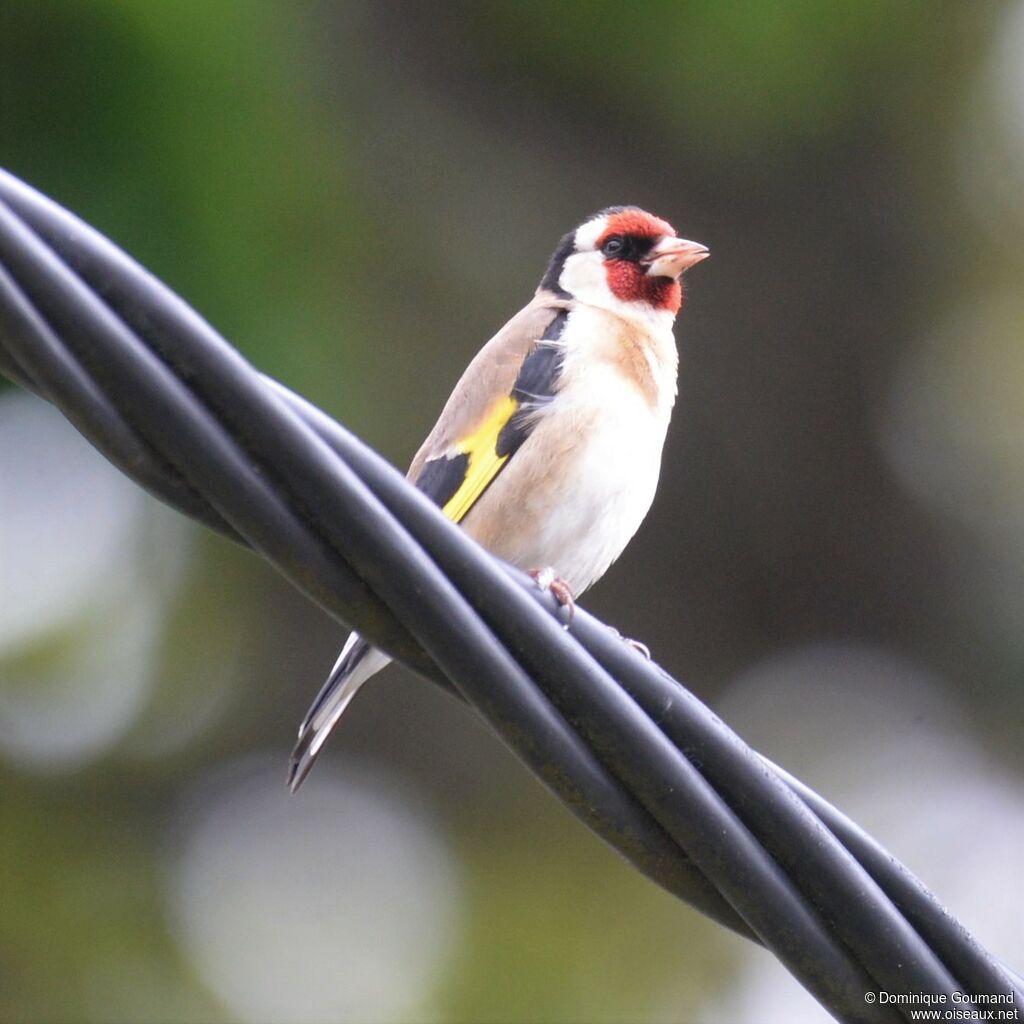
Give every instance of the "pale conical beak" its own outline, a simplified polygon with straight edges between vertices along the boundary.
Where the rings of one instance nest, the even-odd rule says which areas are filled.
[[[646,275],[665,277],[676,279],[685,271],[710,255],[708,247],[700,243],[674,237],[668,236],[657,243],[651,250],[643,263],[647,268]]]

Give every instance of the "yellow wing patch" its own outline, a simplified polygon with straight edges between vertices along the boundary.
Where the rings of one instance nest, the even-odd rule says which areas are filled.
[[[505,396],[496,403],[474,432],[459,440],[455,447],[459,453],[467,455],[469,460],[464,479],[456,492],[443,507],[444,514],[457,524],[467,514],[510,456],[506,454],[500,457],[496,450],[498,437],[518,407],[518,402],[510,396]]]

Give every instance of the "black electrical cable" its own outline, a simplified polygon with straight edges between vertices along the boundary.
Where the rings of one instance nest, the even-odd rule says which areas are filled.
[[[615,832],[624,837],[633,835],[640,827],[640,820],[633,801],[625,801],[618,785],[607,781],[583,784],[588,775],[578,763],[566,772],[566,779],[577,776],[575,784],[579,789],[579,800],[584,808],[618,804],[618,813],[612,817]],[[138,393],[138,383],[146,374],[137,366],[127,368],[126,379],[134,381],[134,392],[131,400],[136,403],[140,415],[154,417],[152,429],[156,434],[165,433],[168,420],[174,415],[153,407],[148,395]],[[635,856],[650,850],[658,854],[653,863],[679,861],[679,853],[663,833],[659,844],[658,832],[648,828],[642,845],[637,848]],[[578,747],[580,761],[593,761],[593,755],[583,750],[578,740],[563,726],[557,730],[552,751],[546,757],[552,771],[558,764],[558,754],[570,741]],[[38,338],[11,337],[8,344],[16,353],[20,351],[26,361],[38,359],[41,351]],[[416,647],[421,656],[418,663],[399,647],[391,651],[420,670],[440,680],[445,678],[431,662],[424,662],[420,649]],[[222,486],[229,471],[244,473],[247,468],[230,467],[214,462],[206,472],[207,477],[219,481]],[[324,604],[334,615],[352,615],[346,604],[331,591]],[[123,330],[113,340],[111,348],[115,357],[122,356],[125,339]],[[243,495],[238,502],[239,508],[249,515],[251,504]],[[186,464],[190,460],[191,449],[183,447],[178,457]],[[748,930],[731,914],[725,919],[748,934]],[[175,433],[164,442],[182,445],[187,444]],[[361,629],[378,639],[380,635],[370,625],[362,625]],[[305,552],[300,552],[296,562],[311,560]],[[81,325],[85,318],[80,308],[75,327]],[[169,381],[171,372],[153,367]],[[66,358],[60,369],[66,369],[71,360]],[[532,722],[532,729],[538,730],[538,722]],[[187,472],[195,472],[197,467],[191,466]],[[98,348],[94,334],[93,347]],[[670,879],[665,879],[662,884],[670,883]],[[24,245],[27,241],[23,238],[19,241]],[[709,891],[720,900],[714,890]]]
[[[71,422],[110,460],[150,493],[207,526],[235,539],[239,539],[199,493],[191,489],[169,465],[160,462],[155,452],[145,446],[127,424],[108,403],[90,378],[71,360],[35,309],[19,295],[9,276],[0,268],[4,276],[7,299],[0,308],[0,328],[7,337],[31,338],[33,350],[48,361],[47,372],[37,381],[8,353],[0,348],[0,372],[24,388],[45,398],[63,410]]]
[[[268,465],[284,467],[302,485],[316,487],[322,503],[305,511],[374,588],[413,627],[420,641],[527,763],[544,772],[563,741],[562,734],[545,750],[536,743],[554,712],[511,657],[476,618],[457,591],[352,477],[344,489],[331,490],[330,480],[348,472],[342,463],[319,459],[313,437],[294,435],[288,420],[275,415],[273,402],[259,401],[266,387],[253,371],[223,373],[224,367],[202,359],[211,353],[197,346],[186,358],[191,372],[243,390],[227,395],[229,406],[244,417],[248,440],[258,451],[271,453],[260,476],[269,475]],[[834,1003],[839,979],[846,977],[847,1000],[853,1003],[871,982],[834,942],[771,859],[752,843],[746,830],[690,764],[643,715],[631,715],[632,741],[624,743],[638,796],[674,839],[681,833],[687,850],[698,863],[711,860],[717,885],[770,949]],[[193,481],[207,486],[237,476],[237,468],[220,475],[215,463],[231,451],[228,441],[196,451],[196,436],[211,429],[181,385],[144,345],[133,343],[124,324],[112,325],[108,308],[83,293],[79,282],[40,241],[25,237],[0,209],[0,257],[17,275],[19,284],[75,348],[75,354],[102,365],[107,385],[119,394],[131,390],[123,405],[145,435],[185,475],[195,474],[192,458],[205,463]],[[618,727],[630,721],[631,704],[609,679],[605,692],[620,701]],[[557,623],[526,601],[541,630],[547,627],[571,654]],[[234,518],[228,504],[215,503],[242,534],[258,537],[263,533]],[[245,493],[240,507],[251,515],[255,496]],[[581,772],[572,764],[568,771],[574,785]],[[183,424],[184,430],[167,431],[170,422]],[[659,780],[644,793],[643,781]],[[666,801],[662,793],[666,786],[674,798]],[[647,765],[638,752],[648,750]],[[446,529],[446,520],[430,508]]]
[[[1004,972],[932,895],[908,870],[824,799],[784,771],[769,763],[770,769],[796,793],[863,866],[874,881],[921,932],[928,934],[936,952],[951,971],[955,968],[968,980],[967,992],[999,991],[1006,979]],[[595,624],[581,609],[573,621],[573,634],[621,681],[634,677],[632,689],[648,687],[644,700],[653,718],[665,728],[665,719],[673,717],[672,709],[680,695],[693,706],[697,721],[688,726],[684,717],[671,731],[702,766],[715,753],[693,745],[701,733],[701,723],[709,720],[707,710],[672,679],[642,659],[638,659],[600,624]],[[360,444],[324,413],[278,383],[269,382],[334,446],[383,497],[389,509],[411,528],[422,543],[429,524],[419,522],[409,506],[418,503],[418,494],[407,500],[406,489],[394,487],[363,454]],[[728,743],[737,739],[711,715],[711,720]],[[531,582],[517,581],[535,600],[542,600]],[[457,572],[458,558],[441,563]],[[1011,971],[1010,976],[1022,995],[1021,982]],[[751,753],[741,744],[737,752],[743,758]],[[436,537],[427,547],[437,556]],[[776,822],[769,817],[769,831]]]
[[[1012,992],[1018,1007],[1024,1004],[1024,978],[993,958],[910,871],[863,830],[814,791],[780,767],[765,759],[766,764],[813,810],[828,828],[858,860],[950,970],[955,972],[968,993]]]
[[[651,877],[722,923],[748,934],[747,921],[811,991],[841,1020],[893,1020],[906,1014],[864,1001],[864,991],[1002,994],[1020,982],[984,952],[913,877],[826,802],[754,754],[690,694],[579,609],[568,640],[522,576],[509,577],[388,466],[315,407],[259,375],[187,306],[99,234],[10,176],[0,173],[0,197],[17,216],[0,219],[1,258],[13,275],[0,274],[0,370],[58,404],[112,461],[169,504],[226,533],[250,541],[317,601],[422,673],[440,682],[439,664],[500,733],[577,814]],[[420,595],[405,592],[414,579]]]

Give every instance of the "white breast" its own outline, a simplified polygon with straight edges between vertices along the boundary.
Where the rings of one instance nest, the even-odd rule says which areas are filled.
[[[560,393],[545,408],[536,429],[463,522],[466,529],[495,554],[525,570],[551,565],[578,595],[596,581],[617,558],[641,524],[653,500],[659,476],[661,455],[674,397],[677,357],[669,321],[664,331],[641,330],[606,311],[580,305],[571,313],[562,338],[565,350]]]

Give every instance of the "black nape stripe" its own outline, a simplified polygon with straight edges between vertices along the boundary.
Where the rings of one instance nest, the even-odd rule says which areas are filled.
[[[543,343],[559,341],[570,311],[564,309],[558,311],[549,324],[541,340],[527,356],[521,367],[510,396],[517,402],[518,408],[497,437],[496,452],[499,457],[513,454],[531,434],[537,419],[532,415],[538,407],[554,397],[561,369],[563,352],[560,346]]]
[[[416,486],[439,506],[443,508],[456,493],[464,481],[469,463],[469,454],[462,453],[452,457],[443,456],[429,461],[425,464],[416,482]]]
[[[563,236],[551,258],[541,281],[540,287],[551,292],[560,298],[572,298],[571,294],[561,287],[559,281],[566,261],[575,251],[575,238],[576,232],[572,231]],[[642,212],[640,207],[628,205],[606,207],[588,219],[587,223],[600,217],[605,217],[634,210]]]
[[[564,235],[553,254],[541,282],[541,288],[549,291],[561,298],[571,298],[570,294],[560,286],[559,281],[566,259],[575,252],[575,231]]]

